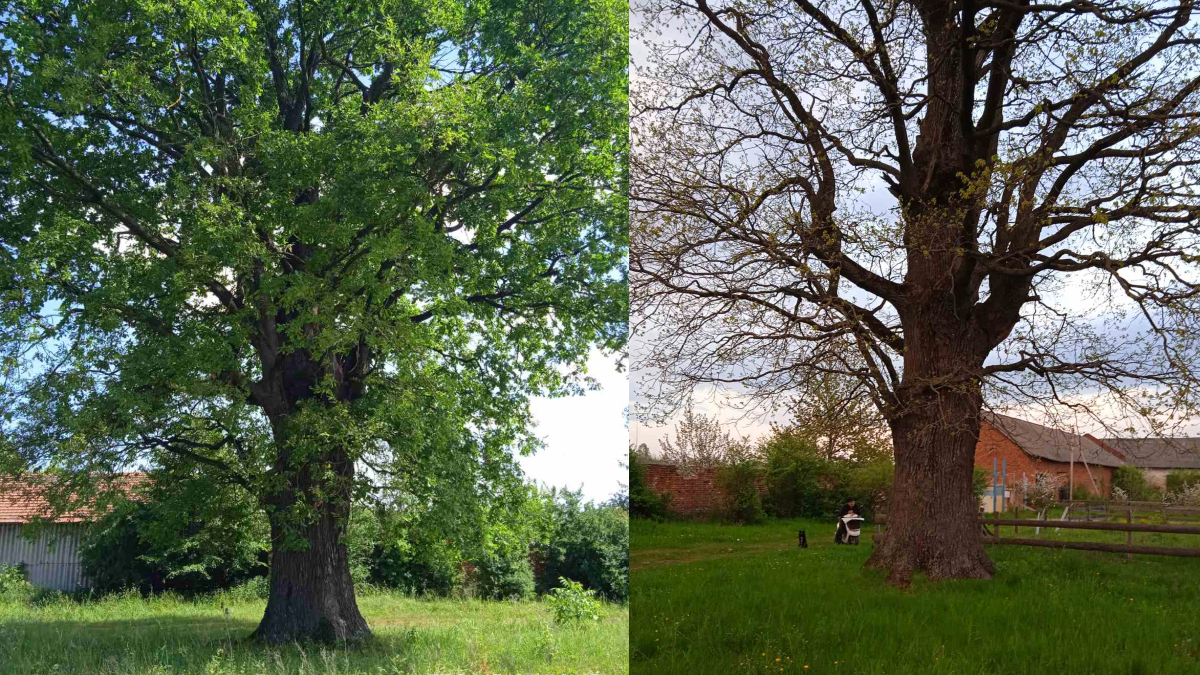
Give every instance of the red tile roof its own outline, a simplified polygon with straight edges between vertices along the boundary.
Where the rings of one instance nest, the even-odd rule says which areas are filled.
[[[57,479],[51,475],[28,474],[18,479],[0,478],[0,523],[27,523],[39,516],[61,523],[84,522],[92,519],[95,515],[93,509],[88,507],[81,508],[62,514],[55,515],[45,495],[48,483]],[[129,494],[148,479],[145,473],[129,473],[100,479],[109,482],[113,488],[120,489]]]

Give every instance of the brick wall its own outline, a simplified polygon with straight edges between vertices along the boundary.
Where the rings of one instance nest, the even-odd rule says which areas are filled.
[[[723,491],[715,484],[715,469],[710,468],[696,471],[693,475],[683,474],[678,465],[651,460],[642,460],[647,487],[661,494],[665,493],[671,496],[671,508],[677,514],[686,517],[706,517],[719,515],[723,507]],[[760,494],[766,496],[766,485],[760,481],[758,485]]]
[[[1022,472],[1032,482],[1036,473],[1042,472],[1062,476],[1066,482],[1071,466],[1069,462],[1056,462],[1030,456],[993,426],[985,420],[981,424],[980,435],[975,454],[975,465],[984,468],[990,472],[993,467],[993,458],[997,459],[997,470],[1007,461],[1007,483],[1009,487],[1019,488],[1022,478]],[[1087,469],[1089,466],[1102,496],[1108,496],[1111,483],[1112,468],[1091,464],[1085,467],[1082,461],[1075,461],[1074,480],[1076,486],[1084,486],[1091,492],[1095,492]]]

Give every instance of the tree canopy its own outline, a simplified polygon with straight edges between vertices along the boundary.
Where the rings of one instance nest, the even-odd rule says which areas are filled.
[[[394,0],[325,2],[73,0],[0,3],[0,348],[3,360],[2,414],[7,448],[17,467],[50,467],[80,475],[180,462],[250,490],[270,512],[276,545],[285,531],[320,540],[312,524],[345,517],[350,499],[376,495],[418,510],[436,499],[477,499],[488,484],[514,480],[513,453],[534,449],[528,397],[578,392],[588,384],[582,365],[590,349],[621,350],[627,334],[627,15],[621,3],[548,0]]]

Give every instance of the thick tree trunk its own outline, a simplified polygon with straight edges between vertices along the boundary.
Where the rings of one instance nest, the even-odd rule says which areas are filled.
[[[371,633],[357,606],[344,535],[351,509],[354,466],[345,448],[334,447],[297,465],[293,451],[312,445],[311,432],[301,421],[297,427],[284,415],[272,419],[277,448],[275,472],[287,484],[266,499],[270,512],[272,549],[268,603],[263,617],[252,638],[272,644],[308,640],[324,642],[354,641],[369,637]]]
[[[357,606],[350,572],[347,547],[339,534],[343,526],[332,513],[323,513],[316,521],[296,533],[307,539],[308,547],[297,551],[283,544],[289,539],[284,527],[272,525],[273,552],[270,568],[270,587],[268,603],[263,617],[253,636],[257,640],[273,644],[302,640],[329,642],[358,640],[371,636],[370,631]]]
[[[927,293],[905,323],[907,350],[899,404],[889,417],[895,453],[894,487],[888,502],[888,523],[885,533],[876,539],[876,546],[866,566],[887,569],[889,582],[906,585],[915,573],[924,573],[931,579],[991,578],[996,568],[985,553],[978,523],[978,503],[972,494],[974,456],[979,434],[982,394],[976,375],[990,349],[986,333],[973,322],[962,322],[956,315],[954,295],[936,287]],[[927,273],[935,279],[935,271],[916,268],[909,272]]]
[[[923,572],[931,579],[964,578],[990,579],[995,567],[985,553],[978,525],[978,503],[972,495],[972,470],[979,425],[979,406],[977,397],[948,394],[938,405],[904,417],[892,424],[896,465],[894,486],[889,502],[887,530],[876,541],[876,547],[866,566],[887,569],[889,582],[907,584],[914,573]]]

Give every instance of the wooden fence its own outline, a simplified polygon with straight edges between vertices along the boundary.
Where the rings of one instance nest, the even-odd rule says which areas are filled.
[[[1124,506],[1125,522],[1058,520],[1042,520],[999,517],[1004,513],[997,513],[992,517],[981,516],[978,521],[985,533],[984,544],[1011,545],[1097,551],[1113,553],[1125,553],[1128,559],[1134,553],[1143,554],[1200,558],[1200,548],[1169,547],[1132,545],[1132,532],[1200,535],[1200,526],[1173,524],[1146,524],[1133,522],[1134,506],[1124,502],[1119,502]],[[1126,544],[1006,537],[1000,537],[1001,527],[1014,527],[1014,534],[1019,534],[1020,527],[1035,528],[1052,528],[1127,532]],[[1200,513],[1200,509],[1184,507],[1167,507],[1187,512]],[[884,526],[887,520],[878,516],[876,522]]]

